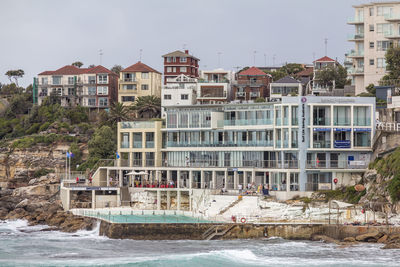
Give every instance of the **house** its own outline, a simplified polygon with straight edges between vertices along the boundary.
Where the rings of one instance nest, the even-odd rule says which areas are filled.
[[[281,96],[293,96],[302,95],[302,83],[299,81],[289,76],[286,76],[274,82],[270,83],[270,98],[273,99],[279,99],[283,97]]]
[[[233,85],[232,96],[233,100],[238,101],[253,101],[258,98],[266,98],[270,96],[269,89],[269,85],[273,78],[268,74],[267,74],[256,67],[252,67],[244,70],[237,74],[237,79]]]
[[[162,56],[164,60],[164,84],[167,84],[169,78],[175,78],[182,74],[188,77],[193,78],[199,78],[199,66],[198,62],[201,60],[189,54],[189,50],[185,50],[184,52],[178,50],[173,52],[166,54]]]
[[[221,69],[214,70],[206,70],[200,71],[200,77],[197,84],[197,102],[203,104],[219,104],[229,102],[231,93],[231,87],[233,79],[233,72]]]

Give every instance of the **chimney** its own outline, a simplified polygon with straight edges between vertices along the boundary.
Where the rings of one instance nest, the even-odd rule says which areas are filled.
[[[189,54],[189,50],[185,50],[185,54]]]

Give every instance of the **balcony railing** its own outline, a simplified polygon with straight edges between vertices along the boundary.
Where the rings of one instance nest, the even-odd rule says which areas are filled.
[[[332,160],[328,161],[324,160],[307,160],[306,164],[306,168],[309,169],[366,169],[367,167],[367,162],[363,161],[352,161],[340,160],[342,161],[336,160]]]
[[[395,14],[391,13],[392,14],[388,14],[384,15],[385,20],[390,21],[400,21],[400,16],[399,14]]]
[[[123,78],[123,82],[136,82],[136,78]]]
[[[299,169],[299,164],[298,160],[286,160],[282,161],[276,160],[240,160],[236,161],[232,160],[191,160],[179,161],[181,160],[174,161],[170,161],[166,160],[161,164],[165,167],[214,167],[229,168],[245,167],[266,168],[289,169]]]
[[[388,31],[384,33],[384,37],[386,38],[390,38],[395,39],[400,38],[400,33],[398,32],[392,31]]]
[[[236,85],[241,86],[246,86],[255,87],[266,86],[267,84],[260,80],[254,81],[243,80],[239,80],[235,82]]]
[[[225,79],[217,80],[200,80],[202,79],[198,80],[198,83],[201,83],[199,84],[204,83],[229,83],[229,80]]]
[[[154,141],[146,141],[146,148],[154,148]]]
[[[231,141],[211,142],[202,141],[204,142],[180,142],[168,141],[167,143],[167,147],[272,147],[273,145],[273,141],[271,140],[265,140],[259,141],[261,140],[257,141],[247,141],[249,142],[243,141],[235,142]]]
[[[348,40],[351,41],[362,41],[364,38],[364,33],[359,33],[355,34],[352,34],[348,36]]]
[[[257,125],[272,125],[272,119],[243,119],[241,120],[224,120],[224,126],[240,126]]]
[[[348,54],[348,57],[364,57],[364,52],[363,50],[361,51],[353,51]]]
[[[364,72],[364,68],[362,67],[359,67],[355,68],[351,68],[348,70],[348,74],[355,75],[359,74],[363,74]]]
[[[331,142],[329,141],[313,141],[313,148],[330,148],[331,146]]]
[[[348,17],[347,23],[350,24],[360,24],[364,23],[364,18],[362,17],[350,17],[349,19]]]
[[[129,142],[122,142],[121,144],[121,148],[129,148]]]

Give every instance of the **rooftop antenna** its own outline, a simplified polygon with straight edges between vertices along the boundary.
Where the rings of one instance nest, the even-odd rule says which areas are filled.
[[[139,52],[140,53],[139,58],[140,63],[142,59],[142,51],[144,50],[140,49]]]
[[[255,49],[253,52],[253,66],[257,65],[255,63],[256,59],[256,55],[257,51]]]
[[[264,52],[264,66],[267,66],[267,56]]]
[[[276,54],[273,54],[273,59],[272,57],[273,61],[273,66],[275,66],[275,64]]]
[[[327,56],[327,52],[328,42],[328,38],[326,38],[324,39],[325,47],[325,56]]]
[[[102,61],[103,51],[101,48],[99,51],[100,65],[102,65]]]
[[[183,44],[183,50],[185,50],[187,45],[188,44]]]
[[[218,53],[218,68],[222,67],[221,66],[221,56],[222,52],[218,52],[217,55]]]
[[[314,63],[315,60],[315,52],[312,53],[313,61]]]

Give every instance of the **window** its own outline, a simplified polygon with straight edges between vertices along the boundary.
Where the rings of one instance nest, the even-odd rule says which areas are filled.
[[[53,85],[60,85],[61,83],[61,76],[54,76],[52,77],[53,83]]]
[[[176,73],[176,67],[173,67],[172,70],[172,72]]]
[[[377,9],[377,16],[385,16],[390,15],[390,14],[392,11],[392,7],[384,6],[378,6]]]
[[[391,42],[389,41],[377,41],[377,51],[387,51],[389,47],[390,48],[391,46]]]
[[[88,95],[96,95],[96,87],[88,87]]]
[[[148,84],[142,84],[141,86],[141,90],[148,90],[149,88]]]
[[[185,57],[180,57],[180,62],[183,62],[181,63],[186,62],[187,62],[187,58]]]
[[[98,83],[101,84],[106,84],[108,83],[107,78],[107,74],[102,74],[98,75]]]
[[[123,90],[137,90],[137,85],[135,84],[127,84],[123,85]]]
[[[187,72],[187,68],[185,67],[180,67],[180,72]]]
[[[172,67],[167,67],[166,73],[167,72],[172,72]]]
[[[108,106],[108,98],[99,98],[99,106]]]
[[[164,99],[167,100],[171,100],[171,95],[170,94],[166,94],[165,96],[164,94]]]
[[[96,99],[94,98],[89,98],[88,101],[88,106],[95,106],[96,104]]]
[[[374,16],[374,8],[369,8],[369,14],[370,16]]]
[[[134,102],[135,100],[135,96],[122,96],[122,102]]]
[[[374,31],[374,24],[370,24],[369,27],[369,31],[372,32]]]
[[[188,100],[188,94],[182,94],[181,96],[181,100]]]
[[[75,81],[74,77],[68,77],[68,84],[70,85],[74,84],[74,79]]]
[[[97,94],[100,95],[108,95],[108,87],[104,86],[100,86],[102,87],[97,87]]]
[[[41,80],[41,84],[43,85],[47,85],[48,83],[48,78],[46,77],[42,77]]]
[[[144,79],[148,79],[149,77],[149,73],[147,72],[142,72],[141,74],[141,78]]]
[[[369,65],[372,65],[370,66],[374,65],[374,59],[370,59],[369,61]]]
[[[370,48],[374,48],[374,42],[370,42],[369,45]]]
[[[377,24],[377,33],[385,33],[390,32],[391,28],[391,24],[385,23],[379,23],[381,24]]]
[[[176,57],[174,57],[172,58],[173,62],[176,62]]]
[[[370,132],[364,131],[366,132],[363,131],[359,132],[354,132],[354,138],[353,143],[355,147],[370,147],[371,145],[371,143]],[[362,130],[364,130],[363,128]]]
[[[172,57],[167,57],[167,62],[170,63],[172,62]]]
[[[377,68],[386,68],[386,63],[385,58],[377,58]]]
[[[95,84],[96,82],[96,77],[94,76],[88,76],[89,85],[90,84]]]

